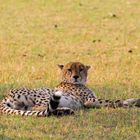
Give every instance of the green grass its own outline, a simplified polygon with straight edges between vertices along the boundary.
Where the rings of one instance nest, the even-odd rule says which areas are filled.
[[[59,83],[60,72],[56,64],[64,64],[70,61],[79,61],[92,66],[91,70],[90,68],[87,86],[93,90],[100,98],[119,99],[135,97],[140,97],[140,45],[140,4],[139,0],[107,0],[93,0],[95,1],[87,0],[47,0],[30,0],[26,1],[10,0],[1,0],[0,3],[0,84],[0,99],[2,99],[7,93],[9,89],[22,86],[35,87],[54,87]],[[138,140],[140,136],[140,110],[135,108],[129,109],[94,109],[77,111],[74,116],[67,116],[58,118],[54,117],[45,118],[25,117],[0,115],[0,140],[35,140],[58,139],[70,139],[119,140]]]

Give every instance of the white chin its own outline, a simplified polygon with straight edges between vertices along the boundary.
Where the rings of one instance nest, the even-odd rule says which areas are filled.
[[[72,83],[76,84],[80,84],[82,83],[78,81],[74,81]]]

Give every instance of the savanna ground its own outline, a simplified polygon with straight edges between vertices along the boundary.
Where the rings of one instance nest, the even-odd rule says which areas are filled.
[[[35,87],[55,87],[59,81],[60,72],[56,65],[73,61],[79,61],[92,66],[89,72],[89,76],[87,86],[92,89],[96,93],[98,97],[108,99],[121,99],[135,97],[140,97],[140,0],[85,0],[32,0],[28,1],[8,0],[1,0],[0,3],[0,99],[2,99],[10,89],[22,86]],[[140,109],[134,108],[128,109],[124,109],[93,109],[77,111],[74,116],[54,117],[45,118],[27,117],[0,115],[0,140],[35,140],[58,139],[70,139],[119,140],[136,140],[140,139]]]

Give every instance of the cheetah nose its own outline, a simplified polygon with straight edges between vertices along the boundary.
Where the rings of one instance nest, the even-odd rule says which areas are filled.
[[[80,77],[78,75],[74,75],[73,77],[74,79],[78,79]]]

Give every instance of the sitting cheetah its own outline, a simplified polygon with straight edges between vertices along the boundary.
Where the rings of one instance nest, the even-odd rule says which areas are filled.
[[[83,64],[79,62],[71,62],[65,65],[58,65],[62,72],[62,79],[59,85],[57,86],[53,89],[47,88],[31,89],[23,88],[11,90],[11,91],[6,98],[1,101],[0,106],[0,112],[8,114],[19,114],[23,116],[28,116],[32,115],[37,116],[48,116],[52,114],[56,115],[67,114],[72,114],[75,112],[72,110],[78,109],[84,107],[92,108],[97,107],[95,108],[106,107],[114,107],[112,108],[121,107],[126,107],[135,106],[140,107],[140,98],[135,98],[124,100],[108,100],[98,99],[95,95],[90,89],[85,86],[87,79],[87,73],[90,67]],[[38,111],[36,109],[39,107]]]

